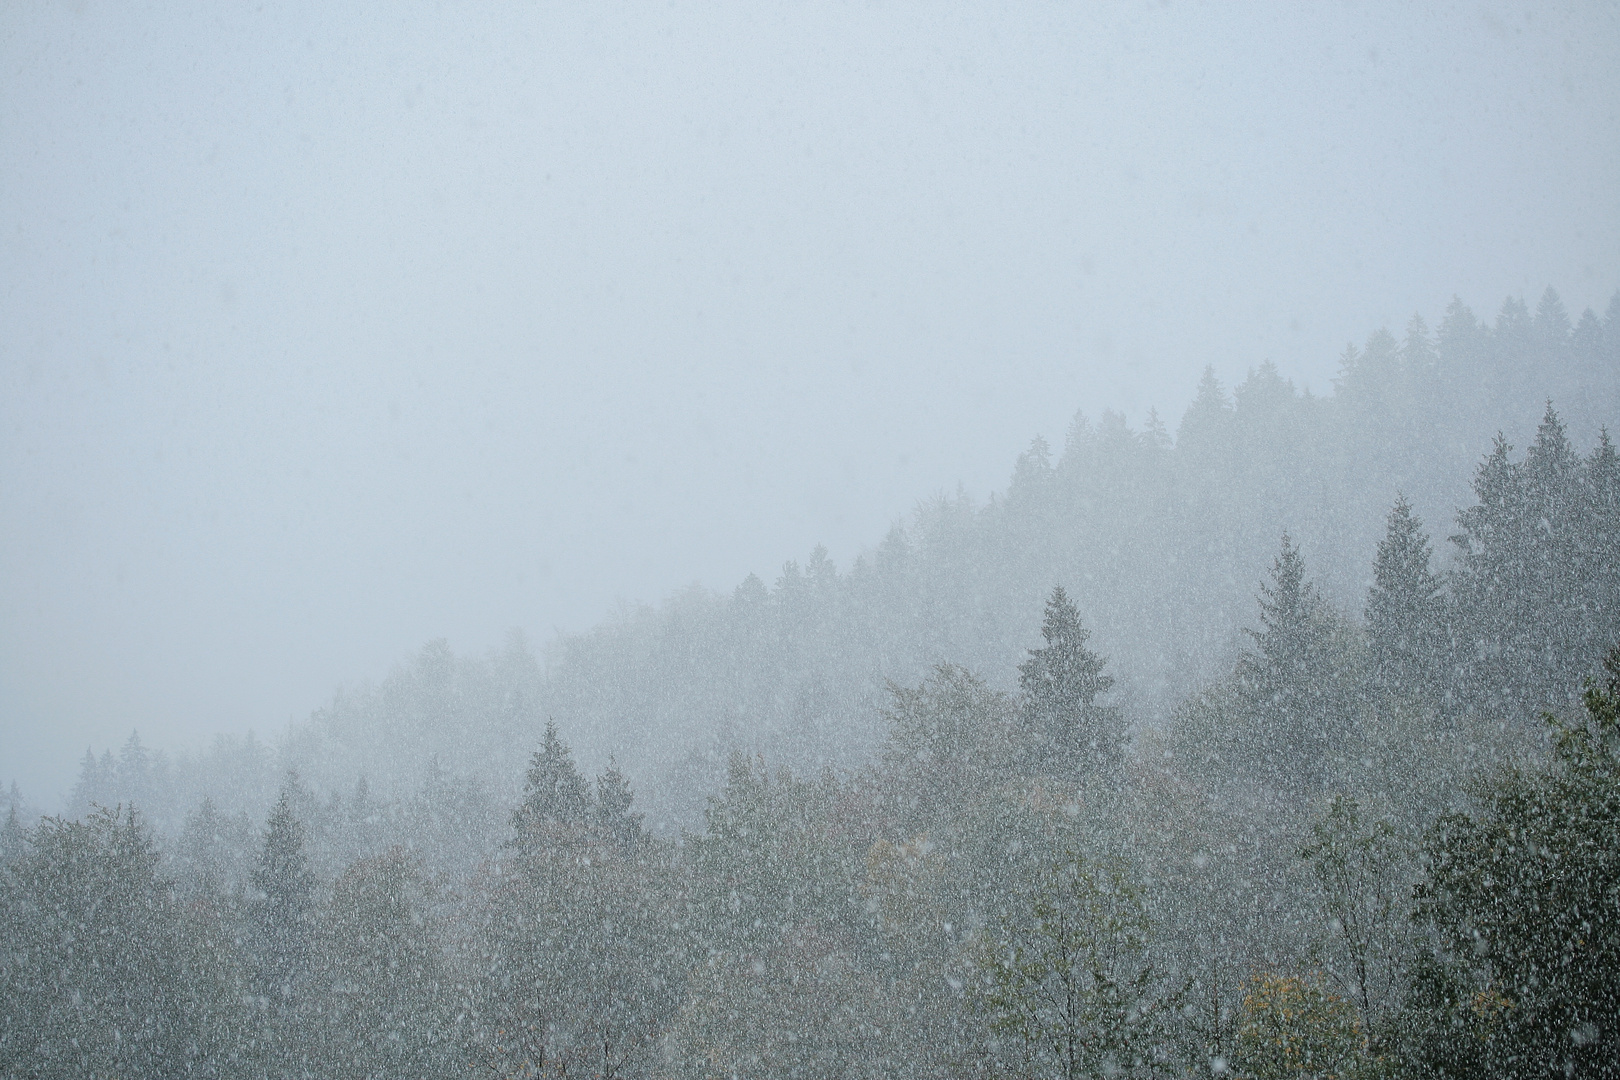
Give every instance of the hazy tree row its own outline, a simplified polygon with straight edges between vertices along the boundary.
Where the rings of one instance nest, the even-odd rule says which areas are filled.
[[[66,816],[39,818],[13,786],[0,843],[0,1075],[746,1076],[811,1075],[1612,1075],[1620,1049],[1615,645],[1620,637],[1620,467],[1599,421],[1620,406],[1620,306],[1571,326],[1551,292],[1532,316],[1514,301],[1488,329],[1456,303],[1433,336],[1420,323],[1348,352],[1333,396],[1301,394],[1264,365],[1228,396],[1210,374],[1176,432],[1077,419],[1058,460],[1039,438],[989,505],[939,498],[843,572],[820,550],[767,585],[751,576],[728,598],[695,591],[557,644],[541,663],[518,636],[485,660],[434,643],[382,683],[343,694],[276,743],[225,737],[198,754],[152,752],[133,734],[119,751],[87,752]],[[1570,429],[1544,397],[1575,403]],[[561,732],[590,746],[581,769]],[[1424,522],[1456,524],[1440,544]]]
[[[649,1075],[1038,1072],[1179,1075],[1216,1067],[1249,1076],[1399,1072],[1610,1075],[1616,999],[1616,665],[1553,730],[1551,752],[1534,730],[1458,703],[1529,693],[1502,665],[1461,663],[1431,625],[1465,624],[1468,567],[1444,582],[1426,571],[1426,540],[1403,502],[1390,512],[1362,631],[1325,608],[1287,537],[1260,591],[1257,625],[1231,676],[1185,706],[1167,738],[1130,741],[1102,658],[1067,593],[1057,588],[1011,694],[952,664],[911,687],[891,687],[881,754],[861,770],[803,776],[737,755],[700,831],[675,844],[649,835],[616,766],[588,784],[552,726],[525,772],[522,798],[497,828],[445,799],[449,841],[413,836],[318,875],[315,862],[338,865],[332,838],[394,819],[421,823],[420,811],[372,799],[365,788],[322,802],[289,777],[262,830],[201,804],[169,854],[127,809],[6,828],[6,1060],[16,1075],[329,1072]],[[1525,484],[1562,435],[1550,417],[1536,451],[1510,466]],[[1542,617],[1594,609],[1594,627],[1620,620],[1551,589]],[[1506,672],[1502,686],[1471,695],[1462,681]],[[1604,476],[1604,444],[1570,476]],[[1584,496],[1571,527],[1589,528],[1598,503]],[[1570,588],[1600,589],[1602,577],[1567,574]],[[1463,795],[1469,777],[1489,783],[1472,803]],[[1501,471],[1493,456],[1479,470],[1482,487]]]

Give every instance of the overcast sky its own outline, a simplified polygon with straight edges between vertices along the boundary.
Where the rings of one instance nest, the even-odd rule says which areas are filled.
[[[1454,291],[1489,316],[1506,296],[1557,287],[1572,310],[1603,306],[1620,281],[1620,20],[1613,5],[1417,5],[771,4],[203,4],[8,4],[0,14],[0,775],[52,810],[86,745],[117,745],[137,726],[150,745],[184,747],[219,729],[274,733],[324,702],[338,684],[376,678],[431,637],[479,652],[520,626],[537,642],[598,622],[619,598],[655,600],[693,581],[723,590],[825,543],[842,567],[930,492],[998,489],[1034,433],[1060,441],[1073,410],[1160,411],[1173,428],[1206,362],[1230,383],[1263,359],[1324,392],[1345,341],[1422,311],[1434,321]]]

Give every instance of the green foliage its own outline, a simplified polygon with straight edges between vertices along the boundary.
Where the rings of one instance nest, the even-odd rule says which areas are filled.
[[[328,1006],[322,1018],[320,1056],[332,1076],[352,1071],[364,1076],[444,1076],[462,1063],[464,1033],[456,1028],[455,1016],[465,1010],[465,999],[442,955],[439,932],[430,912],[436,897],[417,860],[397,847],[379,856],[355,862],[336,880],[319,928],[313,990]]]
[[[1169,1026],[1175,998],[1147,958],[1148,923],[1140,892],[1118,865],[1095,866],[1072,851],[1044,866],[1028,898],[1028,905],[983,936],[983,1004],[993,1030],[1009,1039],[1015,1056],[1041,1074],[1075,1078],[1098,1075],[1145,1076],[1171,1072],[1176,1054]]]
[[[1344,784],[1359,754],[1365,705],[1360,690],[1363,650],[1353,630],[1324,603],[1307,577],[1303,557],[1287,534],[1258,596],[1260,628],[1245,630],[1255,648],[1240,659],[1232,676],[1182,705],[1173,721],[1172,748],[1189,773],[1215,787],[1262,787],[1298,802]]]
[[[515,854],[489,883],[479,909],[473,960],[476,966],[475,1008],[481,1032],[474,1057],[501,1074],[544,1067],[585,1075],[613,1076],[642,1070],[680,1000],[693,957],[692,916],[680,876],[666,859],[646,850],[628,852],[601,831],[584,829],[553,835],[548,843],[531,845]]]
[[[1024,737],[1031,751],[1031,763],[1036,771],[1071,776],[1081,773],[1114,773],[1118,768],[1123,742],[1123,726],[1118,710],[1097,705],[1096,698],[1110,689],[1115,679],[1103,672],[1106,660],[1085,647],[1091,633],[1082,626],[1078,611],[1061,587],[1055,587],[1047,602],[1041,631],[1046,646],[1030,651],[1028,659],[1018,667]]]
[[[1475,476],[1476,504],[1458,515],[1458,566],[1452,581],[1458,631],[1456,696],[1476,708],[1529,719],[1537,709],[1575,705],[1580,677],[1599,663],[1620,621],[1620,472],[1606,435],[1585,462],[1571,448],[1562,421],[1549,403],[1535,439],[1519,463],[1511,460],[1511,448],[1501,436]]]
[[[218,922],[183,909],[158,871],[159,855],[135,812],[98,809],[83,822],[48,817],[26,835],[26,849],[0,871],[0,1076],[20,1077],[227,1075],[240,1065],[246,1026],[240,975],[231,962],[231,939]]]
[[[578,825],[587,821],[591,810],[590,791],[574,764],[569,747],[561,741],[554,722],[547,721],[542,747],[533,754],[525,778],[523,801],[513,813],[513,824],[520,845],[529,843],[538,832],[549,827]]]
[[[704,935],[758,950],[795,926],[813,919],[849,920],[856,911],[860,841],[837,834],[835,805],[840,794],[829,776],[816,781],[800,780],[784,769],[773,774],[741,754],[732,756],[726,787],[707,809],[705,834],[687,838]]]
[[[1411,700],[1430,700],[1441,687],[1449,647],[1446,603],[1441,580],[1430,568],[1432,550],[1421,523],[1405,496],[1399,496],[1387,519],[1386,533],[1378,547],[1365,612],[1374,681],[1387,693]]]
[[[1557,737],[1552,762],[1540,771],[1509,770],[1486,793],[1479,813],[1442,817],[1427,842],[1427,871],[1418,888],[1418,915],[1436,942],[1421,974],[1411,1027],[1412,1055],[1438,1075],[1469,1075],[1482,1062],[1499,1075],[1606,1077],[1620,1074],[1620,861],[1620,649],[1609,653],[1606,683],[1587,685],[1585,721],[1571,725],[1547,717]]]
[[[1299,852],[1312,868],[1329,919],[1334,958],[1331,974],[1360,1016],[1361,1029],[1375,1036],[1384,1031],[1399,1011],[1412,947],[1408,930],[1410,912],[1406,904],[1411,882],[1409,847],[1386,821],[1364,822],[1356,799],[1338,795],[1312,827],[1312,841]]]
[[[315,878],[308,861],[303,824],[294,816],[292,808],[295,780],[289,780],[270,814],[258,862],[250,877],[257,894],[253,907],[257,935],[258,969],[262,995],[284,1000],[292,996],[304,969]]]

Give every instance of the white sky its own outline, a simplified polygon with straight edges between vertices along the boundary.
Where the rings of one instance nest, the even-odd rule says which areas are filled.
[[[1620,16],[1614,6],[1082,4],[723,5],[701,4],[143,4],[7,5],[0,14],[0,772],[47,809],[66,788],[86,744],[115,745],[137,726],[149,744],[181,746],[221,729],[273,731],[438,636],[477,652],[519,625],[537,641],[597,622],[618,598],[655,600],[694,579],[723,590],[825,542],[842,566],[922,496],[961,484],[982,498],[1037,431],[1058,443],[1073,409],[1160,410],[1173,428],[1205,362],[1230,382],[1262,359],[1325,391],[1344,342],[1421,310],[1434,322],[1454,291],[1490,317],[1509,291],[1533,301],[1552,283],[1573,311],[1604,304],[1620,282]]]

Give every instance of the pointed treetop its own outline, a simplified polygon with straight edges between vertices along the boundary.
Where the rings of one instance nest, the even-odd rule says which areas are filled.
[[[1555,290],[1549,286],[1545,291],[1538,305],[1535,320],[1536,330],[1544,339],[1555,345],[1561,344],[1568,338],[1570,331],[1570,322],[1567,310]]]
[[[548,719],[541,749],[533,754],[526,774],[524,799],[513,815],[514,827],[522,834],[541,823],[578,824],[587,820],[590,798],[588,788],[573,762],[570,748],[561,741],[554,721]]]
[[[1509,296],[1504,301],[1496,322],[1495,331],[1499,337],[1521,337],[1528,332],[1533,323],[1527,307],[1522,300]]]
[[[1037,434],[1032,441],[1029,448],[1019,456],[1016,462],[1009,493],[1022,491],[1041,484],[1051,476],[1052,470],[1050,446],[1044,437]]]
[[[316,882],[304,851],[305,827],[294,815],[292,803],[297,779],[292,776],[284,785],[267,821],[265,836],[258,863],[251,875],[254,886],[266,896],[269,908],[287,915],[296,915],[306,906]]]
[[[1431,337],[1426,323],[1420,314],[1414,314],[1407,326],[1406,335],[1402,348],[1402,360],[1409,371],[1422,372],[1430,370],[1435,364],[1437,360],[1435,345]]]
[[[1441,579],[1430,570],[1432,549],[1429,539],[1403,493],[1397,499],[1387,518],[1386,536],[1379,542],[1374,568],[1374,582],[1369,589],[1366,612],[1370,633],[1376,643],[1410,631],[1416,622],[1428,619],[1441,591]]]
[[[630,844],[641,838],[643,814],[632,810],[634,798],[628,779],[618,767],[615,760],[610,757],[608,770],[597,779],[597,817],[602,826],[622,844]]]
[[[1534,443],[1527,450],[1524,463],[1524,472],[1533,484],[1559,484],[1578,467],[1579,459],[1569,443],[1565,429],[1552,404],[1549,400]]]
[[[1078,610],[1061,586],[1055,586],[1046,604],[1041,633],[1046,644],[1044,648],[1030,651],[1028,660],[1019,666],[1021,689],[1033,699],[1042,699],[1059,693],[1064,699],[1087,705],[1113,685],[1113,677],[1102,673],[1106,661],[1085,647],[1091,632],[1082,626]]]
[[[1320,613],[1321,603],[1312,584],[1306,579],[1304,560],[1288,533],[1284,531],[1279,552],[1270,570],[1270,583],[1261,582],[1258,600],[1261,630],[1246,629],[1245,633],[1255,641],[1263,658],[1274,663],[1298,661],[1300,652],[1313,646],[1316,638],[1312,628]]]
[[[1110,689],[1115,679],[1103,673],[1106,659],[1085,647],[1091,633],[1082,626],[1078,610],[1061,586],[1055,587],[1047,601],[1041,631],[1046,646],[1029,651],[1029,658],[1018,667],[1027,753],[1031,753],[1038,769],[1054,768],[1066,775],[1112,768],[1117,763],[1123,732],[1117,709],[1096,705],[1096,698]]]
[[[1229,408],[1231,404],[1226,392],[1217,377],[1213,365],[1205,365],[1194,399],[1194,407],[1221,409]]]

